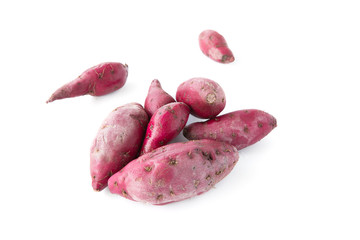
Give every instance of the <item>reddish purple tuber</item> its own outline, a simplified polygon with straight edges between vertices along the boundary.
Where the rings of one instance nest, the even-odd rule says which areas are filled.
[[[176,101],[186,103],[191,109],[191,114],[197,117],[206,119],[215,117],[225,108],[226,102],[225,94],[223,90],[220,85],[216,82],[212,80],[205,78],[193,78],[186,81],[179,85],[177,89],[176,96]]]
[[[102,124],[94,140],[90,150],[90,168],[93,190],[100,191],[107,186],[107,181],[111,175],[117,172],[129,162],[138,156],[148,122],[148,116],[142,106],[137,103],[130,103],[114,109],[107,117]]]
[[[232,51],[230,50],[224,37],[217,32],[212,30],[204,30],[199,36],[199,43],[201,51],[207,56],[213,60],[218,62],[221,63],[230,63],[234,61],[234,57]]]
[[[107,62],[95,66],[89,69],[82,73],[79,77],[72,81],[66,84],[54,92],[50,98],[48,99],[46,103],[52,102],[56,100],[75,97],[89,94],[93,96],[101,96],[115,91],[123,87],[126,82],[128,74],[128,66],[120,63],[114,62]]]
[[[183,143],[174,143],[158,148],[152,152],[143,155],[132,161],[121,170],[112,176],[108,182],[109,189],[111,193],[118,194],[128,199],[135,201],[144,202],[156,205],[161,205],[179,201],[204,193],[213,188],[215,184],[220,181],[229,174],[237,162],[239,157],[239,153],[235,147],[226,143],[209,140],[197,140]]]
[[[196,122],[184,127],[183,134],[188,140],[205,139],[210,139],[225,142],[234,145],[239,150],[256,143],[270,133],[277,125],[276,119],[271,115],[263,111],[255,109],[250,109],[246,110],[242,110],[231,112],[203,122]]]
[[[187,105],[181,102],[173,102],[175,103],[170,103],[163,106],[158,109],[151,118],[148,125],[140,155],[142,155],[155,149],[166,144],[176,137],[182,130],[185,126],[189,117],[190,109]]]

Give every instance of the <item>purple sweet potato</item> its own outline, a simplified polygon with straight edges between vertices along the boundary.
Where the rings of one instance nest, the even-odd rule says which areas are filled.
[[[224,37],[217,32],[213,30],[204,30],[199,36],[199,43],[201,51],[207,56],[213,60],[220,63],[230,63],[234,61],[235,59],[232,52],[228,46],[226,41]]]
[[[159,148],[132,161],[109,179],[108,184],[111,193],[118,194],[128,199],[136,201],[150,203],[156,205],[161,205],[179,201],[201,194],[211,189],[217,183],[230,173],[237,162],[239,157],[239,153],[235,147],[226,143],[209,140],[199,140],[182,143],[173,143]]]
[[[130,103],[119,107],[112,111],[104,121],[101,126],[94,140],[90,150],[90,167],[93,190],[100,191],[107,186],[107,181],[112,174],[117,172],[129,162],[138,156],[148,122],[148,116],[142,106],[137,103]]]
[[[115,91],[123,87],[126,82],[128,74],[128,66],[120,63],[114,62],[107,62],[95,66],[89,69],[82,73],[79,77],[72,81],[66,84],[54,92],[47,102],[48,103],[57,100],[66,98],[70,98],[80,96],[88,94],[94,96],[101,96]]]
[[[162,89],[160,82],[156,79],[154,79],[151,83],[150,87],[149,88],[147,96],[145,100],[144,107],[150,118],[154,113],[154,112],[162,106],[169,103],[174,102],[175,102],[175,99],[170,95]]]
[[[182,83],[178,88],[176,94],[176,100],[179,102],[183,102],[187,104],[191,109],[191,114],[197,117],[206,119],[215,117],[225,108],[226,102],[225,94],[223,90],[220,85],[216,82],[212,80],[205,78],[192,78]]]
[[[140,155],[150,152],[155,149],[166,144],[176,137],[182,130],[185,126],[189,117],[190,109],[185,103],[179,102],[175,102],[173,103],[169,103],[159,108],[150,119],[146,132]]]
[[[203,139],[210,139],[225,142],[235,146],[239,150],[251,145],[259,141],[272,131],[277,125],[276,119],[271,115],[263,111],[254,109],[250,109],[246,110],[242,110],[231,112],[203,122],[196,122],[184,127],[183,134],[188,140]]]

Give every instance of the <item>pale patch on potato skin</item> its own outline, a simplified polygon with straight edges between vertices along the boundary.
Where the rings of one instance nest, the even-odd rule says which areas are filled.
[[[184,143],[173,143],[157,149],[150,153],[145,154],[127,164],[121,171],[113,175],[109,180],[109,188],[112,193],[118,194],[131,200],[153,204],[157,205],[161,205],[179,201],[201,194],[212,189],[214,185],[230,173],[238,160],[239,156],[237,149],[235,147],[228,144],[211,140],[198,140]],[[145,171],[146,166],[152,166],[151,171]],[[127,193],[125,197],[123,191]],[[142,179],[140,182],[136,179]]]
[[[212,59],[216,60],[217,61],[221,60],[223,58],[223,54],[222,53],[218,48],[213,47],[209,49],[208,52],[208,56]]]

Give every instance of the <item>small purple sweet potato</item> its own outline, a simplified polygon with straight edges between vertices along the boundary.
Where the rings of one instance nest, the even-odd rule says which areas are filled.
[[[107,62],[95,66],[89,69],[82,73],[79,77],[72,81],[66,84],[54,92],[46,103],[61,99],[75,97],[84,95],[88,94],[94,96],[101,96],[115,91],[123,87],[126,81],[128,74],[128,66],[120,63],[114,62]]]
[[[175,102],[173,103],[169,103],[159,108],[150,119],[146,132],[140,155],[150,152],[155,149],[166,144],[176,137],[182,130],[186,124],[190,113],[190,109],[185,103],[179,102]]]
[[[134,201],[144,202],[156,205],[161,205],[179,201],[201,194],[211,189],[217,183],[230,173],[237,162],[239,157],[239,153],[235,147],[226,143],[209,140],[198,140],[181,143],[173,143],[159,148],[132,161],[121,170],[112,176],[108,182],[109,189],[111,193],[117,194]]]
[[[263,111],[254,109],[250,109],[246,110],[242,110],[236,111],[222,115],[204,122],[196,122],[184,127],[183,134],[188,140],[205,139],[210,139],[225,142],[234,145],[239,150],[251,145],[259,141],[272,131],[277,125],[276,119],[271,115]]]
[[[107,186],[107,181],[112,174],[118,171],[130,161],[137,157],[143,140],[147,124],[148,124],[148,116],[142,106],[137,103],[130,103],[119,107],[112,111],[104,121],[101,126],[94,140],[90,150],[90,168],[93,190],[100,191]]]
[[[147,96],[145,100],[144,107],[150,118],[154,113],[154,112],[162,106],[169,103],[174,102],[175,102],[175,99],[170,95],[162,89],[160,82],[156,79],[154,79],[151,83],[150,87],[149,88]]]
[[[176,94],[176,100],[179,102],[183,102],[187,104],[191,109],[191,114],[197,117],[206,119],[215,117],[225,108],[226,102],[225,94],[223,90],[220,85],[216,82],[212,80],[205,78],[192,78],[182,83],[178,88]]]
[[[232,52],[228,46],[226,41],[224,37],[217,32],[213,30],[204,30],[199,36],[199,43],[201,51],[207,56],[213,60],[220,63],[230,63],[234,61],[235,59]]]

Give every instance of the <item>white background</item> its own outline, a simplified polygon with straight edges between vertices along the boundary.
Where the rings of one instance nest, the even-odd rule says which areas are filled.
[[[0,6],[0,48],[1,158],[0,239],[7,239],[274,239],[360,239],[360,156],[359,152],[360,116],[359,104],[360,60],[360,1],[305,0],[297,1],[282,0],[224,1],[37,1],[30,1],[1,1]],[[279,126],[260,142],[240,151],[240,159],[233,171],[211,191],[188,200],[163,206],[154,206],[127,200],[108,191],[96,192],[92,190],[89,169],[89,147],[101,123],[112,109],[129,102],[144,102],[151,80],[157,77],[167,92],[174,96],[179,83],[193,77],[206,77],[218,82],[226,92],[227,104],[223,113],[248,108],[257,108],[268,112],[277,118]],[[116,61],[129,64],[129,76],[126,84],[121,90],[102,97],[86,96],[44,104],[54,90],[76,77],[88,68],[105,61]],[[236,58],[235,62],[227,65],[217,63],[202,55],[198,45],[198,34],[205,29],[215,29],[225,37]],[[180,135],[175,141],[185,141]],[[193,116],[189,121],[198,121]]]

